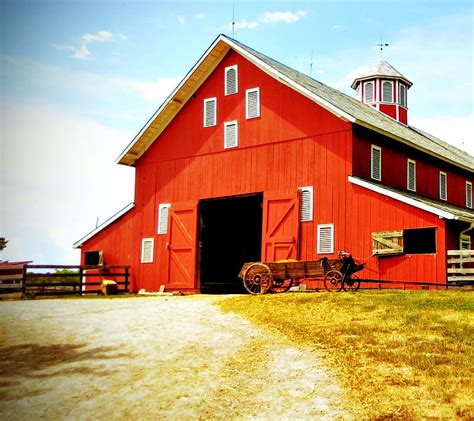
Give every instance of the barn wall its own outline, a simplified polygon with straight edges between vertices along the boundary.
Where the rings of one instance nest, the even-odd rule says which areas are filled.
[[[377,145],[382,148],[382,183],[396,188],[403,191],[407,191],[407,159],[412,159],[416,161],[416,193],[439,201],[439,170],[447,173],[447,186],[448,202],[457,206],[466,207],[466,193],[465,186],[467,181],[473,182],[472,173],[466,172],[428,155],[395,141],[362,128],[354,127],[354,175],[370,180],[371,176],[371,144]]]

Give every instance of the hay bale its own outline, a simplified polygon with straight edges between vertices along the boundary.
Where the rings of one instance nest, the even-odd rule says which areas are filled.
[[[104,279],[101,283],[101,290],[102,294],[106,296],[111,295],[117,295],[118,293],[118,286],[116,282],[112,280],[108,280]]]

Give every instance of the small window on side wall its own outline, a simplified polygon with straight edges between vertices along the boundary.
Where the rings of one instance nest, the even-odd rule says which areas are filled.
[[[302,187],[298,189],[300,192],[300,222],[313,221],[313,186],[308,186],[306,187]]]
[[[447,200],[447,175],[445,172],[441,172],[440,170],[439,177],[439,198],[442,200]]]
[[[236,121],[231,121],[229,122],[225,122],[224,125],[224,147],[225,149],[237,147],[238,145],[238,122]]]
[[[332,254],[334,251],[334,224],[319,224],[317,227],[317,254]]]
[[[466,207],[472,209],[473,207],[473,200],[472,187],[472,183],[467,181],[466,184]]]
[[[373,145],[371,147],[371,177],[372,179],[377,181],[381,181],[382,177],[381,168],[382,163],[381,162],[382,156],[382,152],[380,147]]]
[[[412,160],[408,159],[407,164],[407,189],[414,192],[416,191],[416,162]]]
[[[141,263],[152,263],[153,261],[154,249],[154,239],[152,238],[143,238],[142,240],[141,259]]]
[[[260,92],[259,88],[255,88],[246,90],[246,119],[256,118],[260,116]]]
[[[215,98],[207,98],[209,99],[204,99],[204,114],[203,121],[204,127],[208,127],[215,126],[216,124],[216,115],[217,105],[216,107],[217,99]]]
[[[436,228],[419,228],[417,229],[405,229],[403,232],[403,250],[404,254],[423,254],[436,253]]]
[[[236,94],[238,91],[238,69],[237,65],[233,65],[225,68],[225,95],[229,95]]]
[[[86,251],[84,255],[84,264],[88,266],[102,266],[103,264],[103,253],[102,249],[97,251]]]
[[[160,234],[167,234],[168,230],[169,210],[171,205],[169,204],[160,204],[159,207],[158,214],[157,233]]]

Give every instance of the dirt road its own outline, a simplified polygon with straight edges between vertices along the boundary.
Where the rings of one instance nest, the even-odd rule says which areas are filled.
[[[350,419],[340,388],[325,369],[316,355],[259,330],[239,316],[221,313],[213,303],[223,297],[209,296],[107,299],[65,299],[7,302],[0,302],[0,419],[177,419],[181,420],[202,419]]]

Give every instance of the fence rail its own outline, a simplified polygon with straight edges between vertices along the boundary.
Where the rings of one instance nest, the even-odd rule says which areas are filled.
[[[474,250],[448,250],[447,255],[447,279],[448,283],[471,284],[474,282]]]
[[[113,265],[101,266],[79,265],[33,265],[25,264],[5,267],[2,267],[0,278],[0,292],[6,293],[13,292],[21,292],[24,297],[40,295],[78,295],[101,292],[102,280],[111,279],[115,281],[118,287],[118,292],[129,293],[130,271],[130,266],[126,265]],[[55,270],[68,270],[63,273]],[[54,269],[54,273],[49,271]]]

